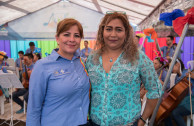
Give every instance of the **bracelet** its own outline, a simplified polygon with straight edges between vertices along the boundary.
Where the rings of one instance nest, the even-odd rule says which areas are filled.
[[[141,115],[140,118],[144,123],[145,125],[146,123],[146,122],[142,117]]]

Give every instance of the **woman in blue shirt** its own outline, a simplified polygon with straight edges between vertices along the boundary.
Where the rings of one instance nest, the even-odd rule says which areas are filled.
[[[167,73],[164,68],[161,67],[164,67],[164,64],[162,60],[162,57],[156,57],[153,62],[154,63],[154,67],[156,71],[160,81],[163,86],[165,78],[167,74]]]
[[[27,120],[26,122],[27,126],[74,126],[83,125],[87,123],[87,118],[89,103],[89,87],[90,89],[89,79],[82,61],[76,51],[80,46],[81,38],[83,38],[83,29],[81,25],[77,20],[73,19],[64,19],[58,23],[57,27],[56,40],[59,48],[52,51],[51,55],[47,56],[47,57],[37,61],[31,75],[30,81],[28,106],[27,115]]]
[[[142,51],[138,51],[138,49],[134,41],[134,37],[133,30],[129,23],[127,16],[124,12],[107,12],[107,13],[100,24],[97,36],[96,47],[97,51],[90,55],[89,56],[86,63],[86,67],[90,78],[92,90],[91,93],[91,105],[90,116],[94,125],[106,126],[125,125],[133,125],[144,126],[145,120],[151,115],[154,108],[157,102],[157,99],[161,96],[160,92],[161,88],[161,84],[156,73],[154,69],[153,64],[146,55]],[[145,86],[146,90],[148,90],[147,95],[148,100],[147,101],[142,117],[141,113],[140,84],[142,82]]]

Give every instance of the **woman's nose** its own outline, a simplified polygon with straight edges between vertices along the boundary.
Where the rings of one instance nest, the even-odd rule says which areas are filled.
[[[116,31],[114,30],[112,30],[111,35],[112,36],[114,36],[112,37],[116,36]]]
[[[70,41],[72,42],[75,41],[75,38],[72,34],[70,37]]]

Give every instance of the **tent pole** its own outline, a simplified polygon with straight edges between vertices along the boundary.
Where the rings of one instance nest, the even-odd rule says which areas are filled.
[[[163,93],[166,89],[167,84],[169,81],[172,70],[174,66],[179,53],[182,45],[183,43],[184,38],[187,32],[189,26],[187,22],[185,25],[181,36],[175,51],[171,64],[166,77],[164,83],[162,90],[162,95],[158,101],[153,113],[151,118],[150,121],[149,126],[153,126],[155,119],[156,116],[160,105],[162,101],[162,96],[163,98],[164,93]]]

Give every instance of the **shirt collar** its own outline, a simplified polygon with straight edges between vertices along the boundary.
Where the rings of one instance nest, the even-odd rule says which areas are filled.
[[[63,59],[70,60],[68,59],[67,59],[58,54],[57,51],[60,49],[58,48],[54,49],[53,48],[53,52],[52,50],[50,57],[51,55],[52,59],[57,60],[60,58],[65,58]],[[80,58],[80,54],[76,52],[75,52],[73,57],[72,60],[74,60],[78,58]]]

